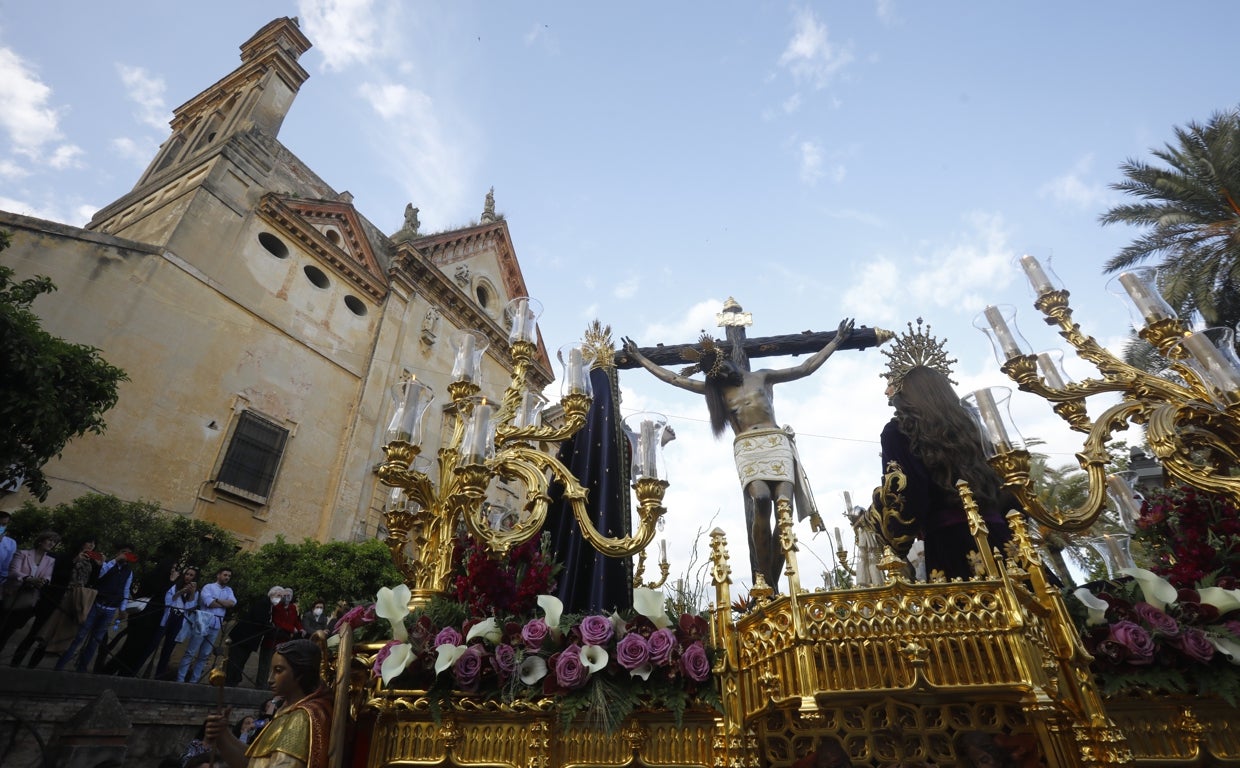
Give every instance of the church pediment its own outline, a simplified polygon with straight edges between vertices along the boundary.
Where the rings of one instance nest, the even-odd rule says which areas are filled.
[[[351,204],[338,201],[310,200],[266,194],[260,203],[259,214],[297,240],[360,289],[379,299],[386,295],[387,285],[382,269],[356,212]]]
[[[455,277],[460,272],[459,267],[477,259],[493,260],[494,268],[500,279],[503,302],[529,294],[505,223],[502,220],[420,238],[412,244],[442,271]]]

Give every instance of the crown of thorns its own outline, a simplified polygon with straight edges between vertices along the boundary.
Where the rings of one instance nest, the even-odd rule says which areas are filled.
[[[681,354],[682,358],[694,363],[680,370],[681,375],[688,377],[705,370],[707,378],[723,374],[725,362],[729,359],[727,353],[719,346],[714,338],[704,331],[699,338],[698,346],[685,349]]]
[[[955,386],[955,381],[951,379],[952,365],[959,361],[948,357],[945,350],[946,338],[940,341],[930,334],[931,325],[923,323],[922,318],[918,317],[916,330],[911,322],[907,324],[908,331],[895,336],[893,343],[880,350],[888,359],[887,371],[881,375],[892,385],[897,386],[912,368],[924,366],[940,372]]]

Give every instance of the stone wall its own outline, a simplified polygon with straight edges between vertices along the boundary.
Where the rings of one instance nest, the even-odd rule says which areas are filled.
[[[94,768],[103,764],[155,768],[163,758],[179,756],[209,712],[216,707],[220,691],[211,686],[5,667],[0,674],[0,763],[7,768]],[[249,713],[255,713],[272,694],[257,689],[223,688],[224,703],[232,708],[234,721]]]

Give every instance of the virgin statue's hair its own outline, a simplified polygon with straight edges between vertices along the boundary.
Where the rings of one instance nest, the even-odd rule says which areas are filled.
[[[978,424],[962,404],[944,374],[925,366],[915,366],[905,375],[891,401],[895,409],[895,419],[900,429],[909,439],[911,450],[926,466],[932,482],[944,489],[954,492],[957,479],[967,481],[980,506],[998,503],[1001,489],[998,477],[987,462]]]
[[[318,646],[314,641],[307,639],[295,639],[277,645],[275,651],[283,657],[289,665],[304,695],[309,694],[316,690],[321,683],[320,673],[322,658],[321,652]]]

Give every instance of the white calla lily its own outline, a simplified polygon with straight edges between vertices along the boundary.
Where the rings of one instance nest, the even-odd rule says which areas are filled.
[[[460,657],[467,650],[467,646],[463,645],[453,645],[449,643],[439,645],[436,649],[437,655],[435,666],[435,673],[439,674],[453,666]]]
[[[1235,665],[1240,665],[1240,642],[1229,638],[1213,636],[1208,636],[1208,639],[1221,654],[1227,657],[1230,662]]]
[[[582,647],[579,654],[582,664],[592,673],[597,672],[607,666],[609,656],[606,650],[600,646],[588,644]]]
[[[1093,626],[1105,623],[1105,614],[1109,604],[1096,596],[1086,588],[1082,587],[1075,590],[1073,593],[1088,609],[1088,617],[1086,621],[1086,625]]]
[[[546,661],[541,657],[534,655],[526,657],[522,662],[519,669],[519,677],[522,682],[527,685],[533,685],[541,680],[546,676],[548,669]]]
[[[665,628],[671,625],[671,621],[668,617],[664,605],[664,600],[662,592],[644,587],[638,587],[633,590],[633,606],[636,611],[647,618],[658,628]]]
[[[543,610],[545,615],[544,620],[554,637],[559,638],[561,634],[559,626],[563,610],[563,602],[558,598],[551,595],[541,595],[537,597],[537,604]]]
[[[389,654],[381,664],[380,671],[383,682],[386,686],[391,680],[402,673],[413,658],[412,646],[407,643],[401,643],[391,647]]]
[[[647,681],[653,670],[653,665],[648,662],[640,667],[630,670],[631,677],[640,677],[643,681]]]
[[[388,620],[392,627],[393,639],[407,642],[408,632],[404,625],[404,619],[410,612],[409,605],[411,590],[408,585],[402,584],[394,588],[383,587],[379,589],[376,598],[375,613],[380,617]]]
[[[620,616],[618,612],[613,611],[613,613],[610,617],[613,629],[614,639],[617,642],[627,634],[626,623],[624,619]]]
[[[494,617],[490,617],[472,626],[466,637],[466,645],[475,638],[480,637],[493,644],[497,644],[503,635],[503,631]]]
[[[326,643],[327,648],[334,650],[340,645],[341,639],[339,634],[333,634],[327,638]]]
[[[1160,610],[1164,610],[1168,604],[1175,602],[1178,596],[1178,590],[1168,582],[1152,572],[1142,568],[1122,568],[1119,573],[1130,576],[1137,580],[1146,602]]]
[[[1211,605],[1218,609],[1221,615],[1240,608],[1240,590],[1229,590],[1216,587],[1204,587],[1198,589],[1201,603]]]

